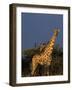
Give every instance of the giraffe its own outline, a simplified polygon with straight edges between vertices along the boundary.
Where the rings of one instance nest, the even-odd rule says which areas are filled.
[[[31,74],[34,75],[34,73],[38,65],[38,64],[43,65],[49,66],[51,63],[52,59],[52,55],[51,55],[53,51],[54,46],[56,39],[57,36],[59,31],[61,31],[59,29],[55,29],[54,32],[54,33],[48,44],[46,46],[44,50],[44,51],[39,54],[35,54],[32,58],[32,70]],[[50,72],[47,72],[47,76],[49,73]]]

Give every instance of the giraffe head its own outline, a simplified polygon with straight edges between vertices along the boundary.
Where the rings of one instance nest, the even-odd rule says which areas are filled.
[[[60,29],[54,29],[54,34],[57,36],[60,31]]]

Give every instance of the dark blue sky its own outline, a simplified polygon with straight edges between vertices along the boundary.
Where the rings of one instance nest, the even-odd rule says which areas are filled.
[[[43,14],[35,13],[37,14],[33,13],[22,13],[21,20],[22,18],[22,49],[25,49],[34,47],[35,42],[37,42],[39,44],[41,42],[49,41],[53,34],[53,29],[58,28],[60,29],[60,32],[57,38],[56,43],[56,44],[60,44],[61,48],[62,47],[62,43],[63,33],[63,15],[53,14]]]

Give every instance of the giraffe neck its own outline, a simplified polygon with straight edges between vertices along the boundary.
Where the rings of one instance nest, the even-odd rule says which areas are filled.
[[[44,53],[45,55],[50,56],[52,54],[54,46],[56,40],[57,34],[55,32],[51,39],[49,43],[46,47]]]

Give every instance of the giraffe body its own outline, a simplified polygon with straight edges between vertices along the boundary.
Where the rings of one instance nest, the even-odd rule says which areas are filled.
[[[48,45],[45,47],[44,52],[41,53],[37,55],[34,55],[32,59],[32,73],[30,74],[34,75],[34,73],[39,63],[41,65],[45,65],[49,66],[51,64],[52,58],[51,54],[52,54],[55,42],[56,38],[58,34],[58,30],[56,30],[55,29],[54,34],[51,39]],[[47,73],[49,74],[48,71]]]

